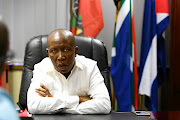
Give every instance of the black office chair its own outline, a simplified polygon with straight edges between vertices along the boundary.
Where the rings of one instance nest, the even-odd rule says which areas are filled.
[[[21,109],[24,110],[26,107],[27,109],[27,91],[31,82],[31,77],[32,79],[33,73],[34,65],[39,62],[44,58],[48,56],[46,52],[47,44],[47,35],[43,35],[32,38],[28,43],[27,43],[25,52],[24,63],[22,78],[18,104]],[[102,41],[89,37],[79,36],[75,36],[76,44],[78,47],[78,53],[79,55],[83,55],[94,60],[96,60],[101,73],[103,76],[105,80],[105,83],[108,89],[109,94],[111,100],[111,90],[109,72],[108,68],[107,53],[106,48]]]

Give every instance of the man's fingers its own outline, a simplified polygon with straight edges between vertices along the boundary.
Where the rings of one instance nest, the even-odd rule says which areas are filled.
[[[45,97],[46,97],[46,93],[45,93],[42,91],[36,90],[37,94],[38,92],[40,96]]]
[[[49,90],[42,84],[40,84],[40,87],[45,88],[43,89]]]
[[[52,96],[49,91],[48,88],[47,88],[42,84],[40,84],[40,87],[42,88],[38,88],[34,90],[38,93],[39,93],[40,96],[44,97],[49,96],[47,97],[52,97]]]
[[[39,88],[35,90],[39,91],[46,92],[46,90],[42,88]]]
[[[39,86],[43,87],[41,88],[44,89],[45,93],[49,95],[50,95],[49,89],[42,84]]]
[[[46,96],[39,93],[38,95],[42,97],[46,97]]]

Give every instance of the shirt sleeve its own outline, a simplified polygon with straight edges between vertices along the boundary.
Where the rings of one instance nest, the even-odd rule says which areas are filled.
[[[104,82],[104,78],[102,76],[97,65],[95,65],[92,71],[90,79],[90,86],[88,94],[89,94],[92,99],[85,102],[81,103],[74,109],[67,109],[66,112],[74,114],[108,114],[110,112],[111,108],[111,104],[109,94]]]
[[[39,94],[35,92],[35,89],[40,87],[40,84],[44,84],[46,87],[46,83],[44,79],[47,79],[46,75],[37,67],[36,66],[33,72],[33,78],[31,79],[31,83],[29,88],[28,90],[27,97],[27,101],[28,111],[33,114],[48,114],[56,112],[58,112],[62,109],[66,108],[71,109],[75,107],[79,104],[79,97],[77,95],[73,96],[61,96],[61,95],[53,97],[42,97],[38,95]]]

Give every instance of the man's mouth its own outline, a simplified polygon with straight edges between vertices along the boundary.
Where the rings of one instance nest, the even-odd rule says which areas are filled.
[[[58,64],[58,68],[63,69],[64,69],[68,66],[65,64]]]

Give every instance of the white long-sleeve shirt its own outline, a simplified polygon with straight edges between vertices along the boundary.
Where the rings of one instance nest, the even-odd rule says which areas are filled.
[[[110,112],[111,106],[110,100],[109,96],[108,91],[104,83],[104,79],[101,74],[97,66],[97,62],[79,55],[77,55],[75,59],[75,65],[71,72],[71,73],[67,79],[66,79],[64,75],[63,75],[57,71],[55,69],[49,57],[45,58],[39,63],[34,66],[33,77],[31,80],[31,82],[30,86],[28,90],[27,99],[27,104],[29,112],[33,114],[45,114],[57,112],[62,112],[76,114],[96,114],[100,113],[107,114]],[[50,92],[53,97],[42,97],[38,95],[35,91],[36,88],[40,88],[40,84],[44,85],[48,88]],[[92,99],[85,102],[79,103],[79,97],[77,96],[90,96]]]

